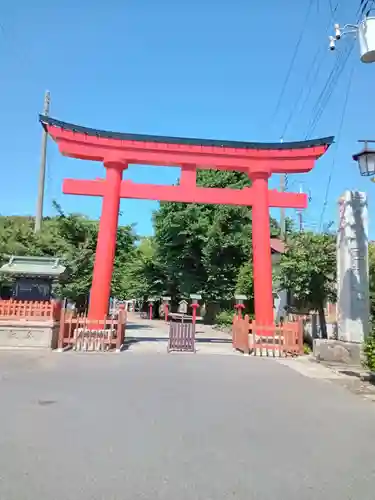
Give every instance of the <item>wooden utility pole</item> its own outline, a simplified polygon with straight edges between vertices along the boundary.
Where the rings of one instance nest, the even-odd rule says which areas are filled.
[[[45,187],[46,158],[47,150],[47,142],[48,136],[47,132],[43,127],[42,136],[41,149],[40,164],[37,205],[35,220],[35,224],[34,231],[37,232],[41,230],[41,227],[43,215],[44,191]],[[46,91],[44,99],[43,115],[47,116],[49,115],[50,101],[50,95],[49,91]]]
[[[303,212],[302,210],[298,210],[299,229],[299,232],[302,232],[303,230]],[[303,189],[301,184],[300,186],[300,192],[302,195],[303,191]]]
[[[282,240],[286,240],[286,227],[285,212],[285,208],[280,208],[280,235]],[[285,192],[286,186],[286,176],[285,174],[281,174],[280,179],[280,190],[281,192]]]

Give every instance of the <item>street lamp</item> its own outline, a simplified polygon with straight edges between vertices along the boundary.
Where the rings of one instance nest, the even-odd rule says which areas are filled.
[[[361,140],[360,143],[364,143],[363,150],[353,156],[353,160],[358,162],[361,177],[362,176],[366,176],[366,177],[375,175],[375,150],[367,145],[370,143],[374,144],[375,140]]]

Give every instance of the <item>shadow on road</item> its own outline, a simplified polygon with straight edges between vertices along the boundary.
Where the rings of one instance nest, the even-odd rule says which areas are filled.
[[[122,350],[125,351],[129,349],[133,344],[141,344],[144,342],[163,342],[168,343],[168,337],[135,337],[129,336],[125,338],[124,346]],[[200,338],[195,340],[196,344],[232,344],[232,339],[226,339]]]
[[[145,324],[128,323],[126,326],[126,330],[137,330],[150,329],[154,328],[152,326]]]

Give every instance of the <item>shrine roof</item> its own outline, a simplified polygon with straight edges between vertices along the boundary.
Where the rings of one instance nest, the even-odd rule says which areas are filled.
[[[8,263],[4,264],[0,269],[0,273],[16,276],[35,277],[45,277],[56,278],[62,274],[65,270],[65,266],[61,265],[58,258],[50,257],[18,256],[11,256]]]
[[[273,253],[280,253],[280,254],[285,252],[285,242],[277,238],[272,238],[270,239],[271,251]]]
[[[50,127],[54,127],[86,135],[100,138],[115,139],[126,141],[151,142],[165,144],[174,144],[196,146],[238,148],[238,149],[279,150],[304,149],[319,146],[329,146],[334,142],[334,137],[328,137],[317,139],[293,142],[282,142],[272,143],[254,142],[234,141],[211,139],[186,138],[165,136],[137,134],[130,133],[114,132],[90,128],[70,123],[65,122],[43,115],[39,115],[39,120],[44,128]]]

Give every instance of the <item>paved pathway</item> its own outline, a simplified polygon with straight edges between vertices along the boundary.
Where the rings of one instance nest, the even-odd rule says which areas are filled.
[[[138,314],[129,313],[126,334],[126,343],[128,352],[135,353],[167,353],[168,323],[158,320],[153,320],[141,319]],[[197,354],[212,354],[235,355],[241,354],[233,352],[231,340],[231,336],[224,332],[219,331],[209,326],[201,324],[197,324],[196,337],[196,346]]]
[[[132,355],[128,353],[46,353],[21,351],[17,352],[0,352],[0,500],[139,500],[217,500],[232,499],[255,500],[373,500],[375,488],[375,448],[373,442],[375,419],[375,405],[350,392],[322,374],[323,368],[312,368],[303,361],[294,363],[240,356],[148,355]]]

